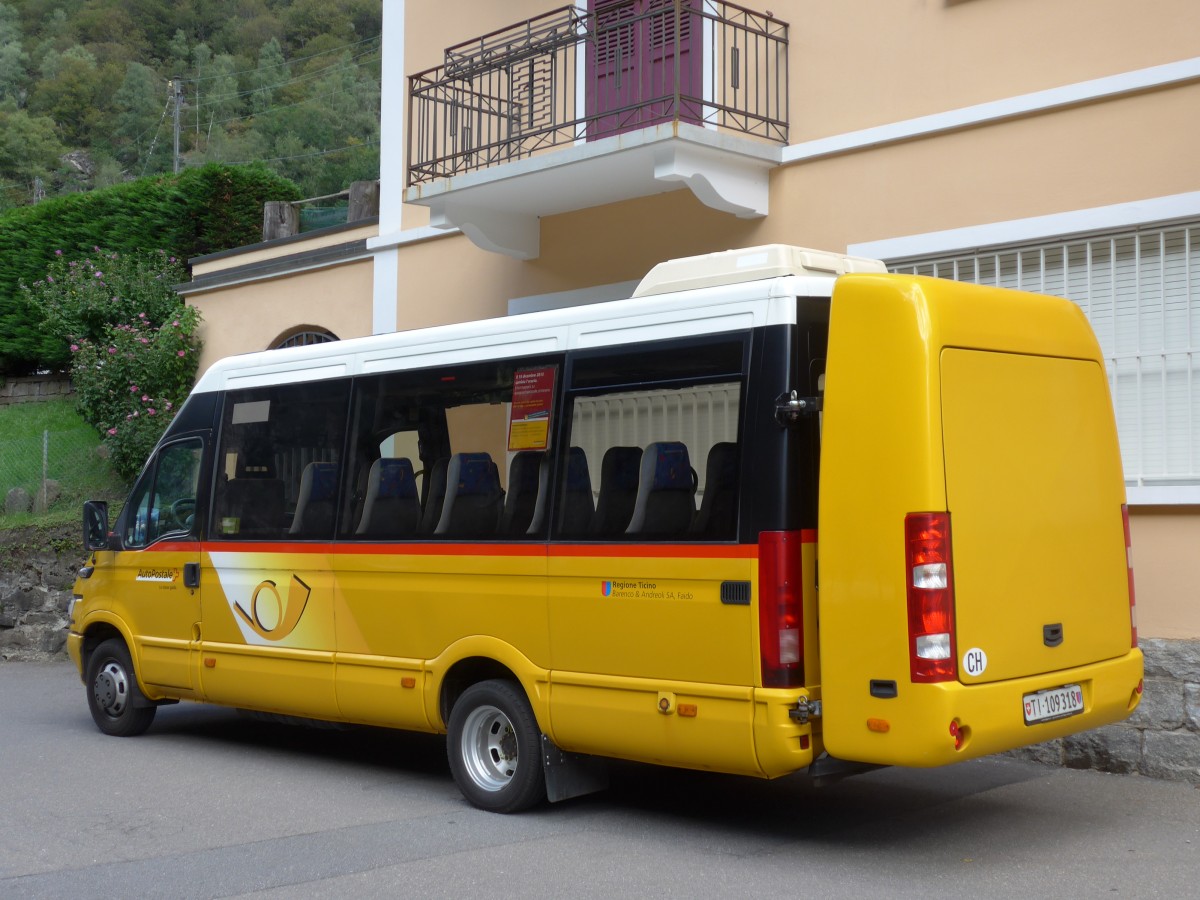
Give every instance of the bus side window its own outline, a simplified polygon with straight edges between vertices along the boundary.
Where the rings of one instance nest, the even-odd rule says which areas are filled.
[[[558,539],[614,541],[731,540],[737,539],[740,459],[738,439],[747,344],[742,336],[726,336],[581,353],[574,363],[569,395],[569,444],[584,457],[575,468],[593,472],[591,487],[594,512],[585,524],[560,512],[552,529]],[[559,503],[570,493],[571,479],[560,470]]]
[[[333,535],[341,483],[341,454],[345,439],[349,380],[305,384],[292,384],[230,392],[226,395],[217,458],[226,460],[226,470],[219,475],[215,484],[211,536],[219,540],[330,540]]]
[[[552,398],[562,359],[514,358],[356,377],[350,405],[349,479],[354,488],[345,499],[338,534],[343,540],[531,540],[546,535],[536,511],[540,500],[544,505],[545,468],[552,416],[549,398],[541,405],[520,394],[514,404],[514,385],[520,375]],[[394,481],[388,492],[381,471],[403,465],[406,459],[412,467],[416,493],[403,479]],[[520,428],[513,428],[514,407],[522,413]]]

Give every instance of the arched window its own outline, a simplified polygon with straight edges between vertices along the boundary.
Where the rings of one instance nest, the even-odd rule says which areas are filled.
[[[271,349],[278,349],[301,346],[305,346],[335,341],[340,339],[331,332],[323,330],[305,330],[291,334],[274,345]]]

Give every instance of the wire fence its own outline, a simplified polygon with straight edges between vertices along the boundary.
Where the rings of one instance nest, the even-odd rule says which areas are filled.
[[[45,430],[39,435],[0,438],[0,514],[6,518],[35,517],[76,507],[86,499],[116,499],[124,494],[124,486],[114,474],[94,431],[87,427],[67,430]]]

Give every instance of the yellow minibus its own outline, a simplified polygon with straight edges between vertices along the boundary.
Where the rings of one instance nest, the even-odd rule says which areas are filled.
[[[1104,361],[1083,313],[1067,300],[888,272],[876,262],[775,244],[659,264],[629,299],[227,358],[207,370],[155,449],[111,529],[104,503],[84,504],[87,561],[74,587],[68,646],[99,729],[123,737],[146,731],[161,704],[195,700],[291,717],[446,733],[450,770],[468,802],[508,813],[601,788],[606,757],[770,779],[804,769],[820,780],[874,765],[937,766],[1046,740],[1124,719],[1141,700],[1143,665],[1137,641],[1123,477]]]

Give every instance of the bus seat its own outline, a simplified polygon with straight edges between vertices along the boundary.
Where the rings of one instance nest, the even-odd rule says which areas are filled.
[[[446,537],[481,537],[494,535],[503,501],[504,493],[500,487],[498,468],[486,452],[472,453],[457,453],[452,456],[447,469],[445,497],[440,518],[434,533]]]
[[[561,509],[562,517],[560,532],[566,535],[586,535],[593,524],[594,508],[589,469],[585,452],[581,447],[571,446],[568,452],[566,477]]]
[[[330,462],[309,462],[302,473],[297,504],[289,532],[292,536],[331,538],[334,518],[337,489],[337,464]]]
[[[643,451],[638,447],[614,446],[606,450],[601,463],[600,488],[591,529],[594,534],[604,536],[618,536],[624,533],[631,520],[638,492],[639,469]]]
[[[285,501],[284,483],[276,477],[272,456],[268,453],[258,457],[244,452],[239,454],[234,477],[224,485],[224,503],[218,503],[217,528],[218,534],[231,537],[279,537],[282,530]]]
[[[433,534],[441,517],[446,487],[447,471],[450,460],[447,456],[435,460],[429,468],[428,479],[428,486],[418,531],[422,534]]]
[[[510,462],[507,489],[500,521],[499,533],[503,535],[523,535],[528,531],[532,523],[539,495],[541,463],[545,457],[544,451],[526,450],[515,454]]]
[[[421,519],[421,509],[412,462],[407,458],[380,458],[373,462],[370,469],[362,514],[355,534],[376,537],[401,537],[415,534]]]
[[[735,537],[737,518],[738,477],[737,462],[737,444],[732,442],[718,442],[711,447],[707,460],[703,497],[691,529],[693,533],[706,537],[730,539]]]
[[[639,483],[633,514],[626,533],[633,535],[681,535],[687,532],[695,513],[693,472],[686,446],[680,442],[655,442],[648,445],[641,459]]]

